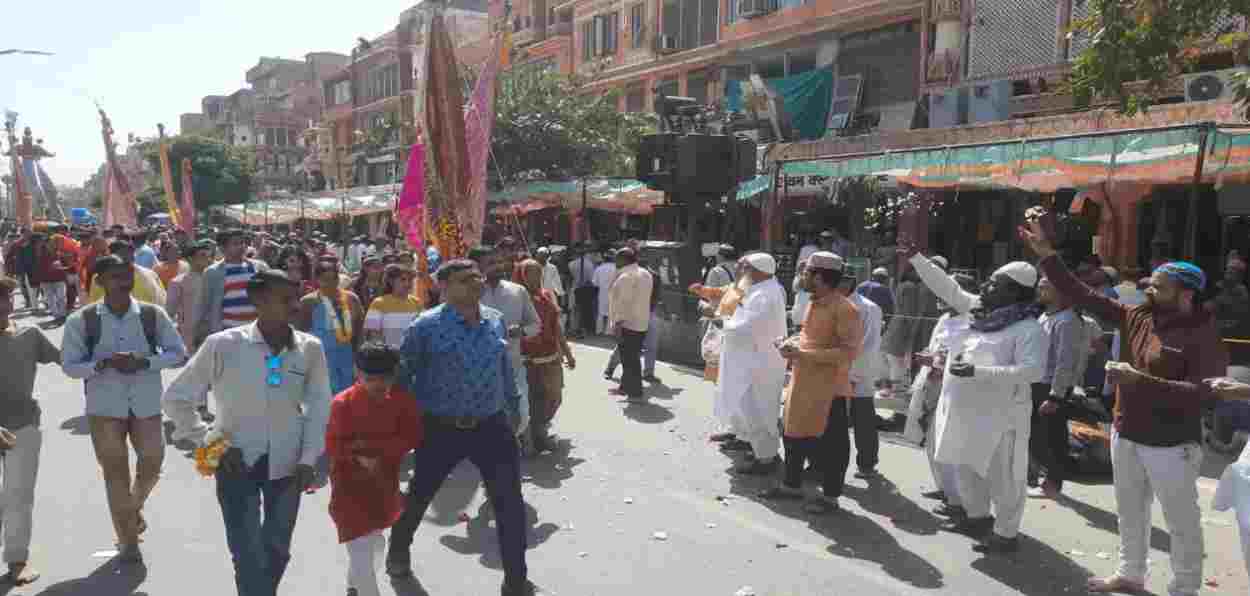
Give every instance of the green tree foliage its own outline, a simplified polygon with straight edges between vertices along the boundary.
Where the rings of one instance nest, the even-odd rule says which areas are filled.
[[[231,146],[218,139],[194,135],[180,135],[168,138],[173,187],[177,196],[181,196],[181,163],[183,158],[190,158],[192,166],[192,181],[196,210],[204,210],[213,206],[244,202],[250,198],[253,180],[256,169],[254,148]],[[155,174],[149,176],[144,189],[137,194],[143,217],[154,211],[165,211],[165,205],[163,183],[160,176],[159,146],[155,139],[143,144],[143,154]]]
[[[583,176],[615,176],[632,177],[634,173],[634,156],[642,135],[654,131],[654,118],[647,114],[618,112],[618,93],[587,92],[579,79],[540,69],[522,67],[510,71],[501,77],[497,106],[497,117],[492,140],[493,161],[489,168],[489,175],[505,184],[530,179],[566,179]]]
[[[1073,31],[1089,36],[1090,46],[1076,58],[1071,79],[1073,90],[1079,102],[1086,106],[1098,97],[1116,101],[1122,111],[1131,114],[1150,105],[1151,97],[1172,78],[1191,69],[1203,51],[1215,49],[1232,49],[1239,64],[1247,58],[1247,37],[1244,33],[1214,30],[1220,18],[1226,15],[1250,16],[1250,0],[1086,0],[1089,5],[1089,17],[1073,22]],[[1238,96],[1244,102],[1247,97],[1244,77],[1238,87]]]

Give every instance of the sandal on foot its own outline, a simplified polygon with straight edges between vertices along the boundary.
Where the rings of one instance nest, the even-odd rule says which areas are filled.
[[[40,578],[40,573],[25,563],[14,563],[9,565],[9,569],[5,576],[5,580],[9,583],[15,586],[22,586],[27,585],[36,581]]]
[[[1145,588],[1144,583],[1139,583],[1117,575],[1114,575],[1106,578],[1098,578],[1090,579],[1087,583],[1087,590],[1092,593],[1116,593],[1137,594],[1145,592]]]

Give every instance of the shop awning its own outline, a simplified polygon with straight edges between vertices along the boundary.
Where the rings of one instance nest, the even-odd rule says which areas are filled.
[[[1160,184],[1192,182],[1202,137],[1208,134],[1202,181],[1244,182],[1250,179],[1250,130],[1232,125],[1220,128],[1205,123],[1151,130],[1134,130],[1077,137],[1026,139],[955,147],[927,148],[783,163],[778,192],[784,196],[786,190],[826,186],[843,177],[886,176],[916,187],[934,189],[981,189],[1010,188],[1047,193],[1063,188],[1083,188],[1111,180]]]
[[[343,214],[354,217],[393,211],[394,195],[389,193],[356,196],[314,196],[301,199],[280,199],[227,205],[214,207],[213,211],[242,224],[251,226],[289,224],[302,218],[312,220],[328,220]]]
[[[548,208],[559,207],[574,211],[580,210],[582,205],[582,181],[534,181],[508,187],[502,191],[490,193],[489,201],[494,207],[492,212],[498,215],[509,214],[523,215],[530,212]],[[649,189],[640,181],[632,179],[601,179],[587,182],[586,192],[588,209],[640,215],[650,214],[655,206],[663,203],[663,193]],[[760,175],[738,187],[737,200],[742,201],[748,200],[770,189],[772,177],[768,175]]]

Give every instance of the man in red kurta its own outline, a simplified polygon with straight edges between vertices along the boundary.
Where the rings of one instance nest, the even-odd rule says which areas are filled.
[[[527,371],[531,420],[529,444],[526,451],[539,452],[552,450],[549,432],[550,424],[562,402],[562,391],[564,384],[562,362],[570,369],[575,368],[576,362],[564,335],[560,322],[560,312],[556,297],[552,291],[542,287],[543,266],[533,259],[527,259],[517,266],[524,285],[529,292],[540,321],[539,335],[521,338],[521,349]]]
[[[398,352],[381,342],[369,342],[359,348],[355,357],[358,382],[334,398],[327,428],[326,453],[330,463],[331,497],[329,512],[337,527],[340,542],[345,544],[349,555],[348,590],[360,596],[380,596],[375,571],[387,545],[381,530],[391,527],[403,513],[403,501],[399,489],[400,463],[406,454],[420,445],[423,435],[420,414],[414,397],[393,381],[399,360]]]

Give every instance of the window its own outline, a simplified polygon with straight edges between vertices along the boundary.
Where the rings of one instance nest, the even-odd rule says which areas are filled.
[[[593,18],[583,22],[581,26],[582,32],[582,58],[583,62],[589,62],[596,54],[596,32],[595,27],[596,23]]]
[[[718,14],[719,0],[665,0],[662,10],[663,34],[676,40],[678,49],[690,49],[715,43],[718,37],[719,25]]]
[[[738,10],[739,0],[727,0],[726,6],[725,23],[728,24],[734,24],[738,19]]]
[[[614,55],[618,48],[619,13],[613,13],[595,16],[583,22],[581,26],[583,39],[582,56],[584,62],[588,62],[597,57]]]
[[[345,80],[335,83],[333,86],[333,105],[339,105],[351,102],[351,80]]]
[[[641,3],[633,5],[630,9],[630,37],[631,47],[635,49],[642,48],[645,40],[645,27],[646,5]]]

